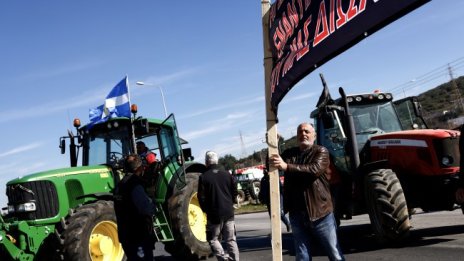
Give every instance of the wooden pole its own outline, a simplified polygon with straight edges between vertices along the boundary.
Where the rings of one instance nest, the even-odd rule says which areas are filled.
[[[266,133],[268,148],[268,156],[278,153],[277,122],[277,114],[272,110],[271,101],[270,81],[272,68],[272,54],[270,49],[269,36],[269,20],[270,0],[261,0],[262,10],[263,43],[264,51],[264,65],[265,87],[265,105],[266,113],[267,133]],[[269,172],[270,183],[271,219],[272,251],[272,256],[274,261],[282,261],[282,240],[281,231],[280,208],[279,174],[277,168],[270,167]]]

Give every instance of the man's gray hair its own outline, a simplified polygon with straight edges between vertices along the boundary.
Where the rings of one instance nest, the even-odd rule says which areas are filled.
[[[207,151],[205,155],[205,162],[207,165],[218,164],[218,156],[216,152],[212,151]]]

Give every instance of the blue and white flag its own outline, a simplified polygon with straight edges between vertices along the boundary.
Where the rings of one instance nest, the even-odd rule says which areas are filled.
[[[128,80],[127,76],[117,84],[111,91],[107,96],[103,105],[101,105],[96,108],[90,109],[89,114],[90,124],[95,124],[107,121],[109,119],[117,117],[126,117],[130,118],[131,114],[130,107],[130,102],[128,84]]]

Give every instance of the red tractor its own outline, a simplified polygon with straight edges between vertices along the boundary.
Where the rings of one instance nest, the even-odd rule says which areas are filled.
[[[331,181],[337,219],[349,219],[353,216],[368,213],[375,234],[381,242],[394,241],[404,238],[410,233],[410,218],[416,207],[426,211],[452,210],[463,204],[464,186],[463,178],[460,173],[459,131],[440,129],[428,129],[421,116],[421,108],[416,97],[403,99],[394,103],[392,94],[378,92],[367,94],[346,95],[343,89],[339,89],[341,97],[335,100],[331,98],[322,75],[324,90],[315,109],[311,114],[316,124],[317,143],[329,148],[331,163]]]

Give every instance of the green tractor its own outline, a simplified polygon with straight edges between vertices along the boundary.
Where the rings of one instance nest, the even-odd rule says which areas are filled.
[[[114,261],[127,260],[118,238],[116,219],[113,204],[113,191],[124,174],[123,167],[124,156],[134,153],[136,141],[143,141],[149,149],[157,154],[157,162],[149,168],[151,172],[146,189],[156,205],[157,212],[153,218],[155,231],[158,241],[163,242],[166,251],[178,260],[195,260],[209,256],[212,252],[206,240],[206,214],[201,210],[197,197],[198,176],[206,169],[204,165],[192,161],[191,150],[181,148],[186,142],[178,136],[175,120],[172,114],[164,120],[136,117],[136,106],[132,107],[133,118],[114,118],[100,124],[81,126],[78,119],[74,120],[77,136],[68,130],[68,135],[60,138],[61,153],[65,153],[66,141],[69,140],[70,167],[37,173],[9,181],[6,186],[8,205],[0,219],[0,261],[13,260],[65,260],[86,261],[109,260]],[[78,167],[79,155],[81,162]]]

